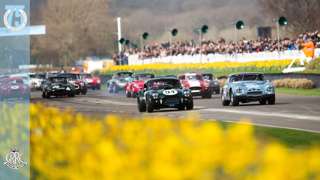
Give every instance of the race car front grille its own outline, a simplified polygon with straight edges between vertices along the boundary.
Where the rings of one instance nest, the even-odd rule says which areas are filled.
[[[194,90],[201,90],[201,87],[191,87],[190,89],[191,91]]]
[[[262,91],[254,91],[252,92],[251,92],[246,93],[250,96],[257,96],[262,95]]]
[[[177,97],[167,97],[169,98],[164,98],[163,101],[163,103],[170,104],[175,104],[179,103],[179,98]]]

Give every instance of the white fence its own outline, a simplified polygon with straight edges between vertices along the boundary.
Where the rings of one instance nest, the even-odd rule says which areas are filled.
[[[299,59],[303,59],[306,57],[302,51],[294,50],[289,51],[277,52],[269,52],[249,53],[237,54],[233,55],[225,54],[221,54],[197,55],[183,55],[163,57],[146,59],[143,60],[138,58],[138,55],[130,55],[128,59],[129,61],[129,65],[149,64],[162,63],[182,64],[183,63],[198,63],[221,62],[247,62],[254,61],[277,60]],[[320,56],[320,49],[316,49],[315,55],[318,57]]]

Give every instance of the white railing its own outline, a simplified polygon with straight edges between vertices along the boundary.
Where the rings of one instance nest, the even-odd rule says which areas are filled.
[[[221,54],[197,55],[183,55],[173,56],[154,58],[145,59],[143,60],[138,58],[138,55],[130,55],[128,59],[129,59],[129,65],[149,64],[162,63],[171,63],[175,64],[190,63],[198,63],[221,62],[245,62],[256,61],[275,60],[279,60],[304,59],[305,57],[304,52],[297,50],[285,51],[279,53],[277,52],[269,52],[249,53],[237,54],[233,55],[225,54]],[[316,49],[315,53],[316,57],[320,57],[320,49]]]

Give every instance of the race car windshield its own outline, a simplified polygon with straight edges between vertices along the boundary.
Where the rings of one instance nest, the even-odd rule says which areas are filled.
[[[66,78],[62,78],[61,77],[57,78],[50,78],[50,81],[53,83],[67,83],[67,79]]]
[[[244,75],[235,75],[230,78],[230,82],[246,81],[263,81],[264,79],[263,75],[259,74],[246,74]]]
[[[44,74],[30,74],[29,77],[32,78],[45,79],[46,75]]]
[[[203,75],[203,79],[208,80],[212,80],[213,78],[213,76],[211,75]]]
[[[59,76],[65,78],[72,80],[77,80],[78,78],[79,77],[75,74],[63,74]]]
[[[186,79],[191,80],[202,80],[203,79],[202,76],[198,75],[191,75],[186,77],[188,78]]]
[[[263,75],[259,74],[251,74],[249,75],[244,75],[243,77],[243,81],[263,81],[264,79],[263,80]]]
[[[121,78],[125,78],[133,76],[132,75],[132,73],[119,73],[117,76]]]
[[[143,81],[151,79],[155,76],[152,75],[137,75],[136,77],[135,75],[135,80],[143,80]]]
[[[83,74],[83,77],[86,78],[92,78],[92,75],[90,74]]]
[[[12,85],[19,84],[23,84],[23,80],[21,79],[13,79],[15,80],[11,80],[10,83]]]
[[[118,80],[120,83],[127,83],[127,80],[124,78],[122,78]]]
[[[148,84],[148,88],[149,90],[153,90],[170,89],[177,89],[181,88],[181,85],[179,81],[175,80],[156,80],[158,81],[153,81],[149,83]]]

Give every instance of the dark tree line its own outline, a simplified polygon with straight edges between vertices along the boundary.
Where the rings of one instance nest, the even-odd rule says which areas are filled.
[[[289,30],[295,34],[303,33],[302,32],[319,30],[320,26],[320,1],[318,0],[259,0],[259,2],[263,8],[265,12],[266,16],[277,17],[282,16],[286,16],[289,22]]]
[[[34,20],[33,24],[45,24],[47,29],[47,35],[36,37],[32,39],[32,53],[35,63],[45,64],[46,63],[58,65],[70,65],[74,63],[74,61],[87,56],[107,56],[112,54],[112,34],[114,25],[111,25],[112,19],[109,14],[108,1],[104,0],[47,0],[47,1],[38,6],[38,8],[34,11],[32,17]]]
[[[199,38],[193,32],[195,28],[204,24],[208,24],[210,28],[208,33],[205,38],[210,39],[216,39],[220,37],[229,39],[234,37],[234,29],[232,23],[238,19],[242,19],[246,21],[246,28],[239,35],[250,39],[256,37],[256,26],[267,26],[272,24],[272,19],[281,16],[285,16],[289,19],[289,24],[288,28],[293,35],[306,31],[312,31],[320,28],[320,0],[203,0],[140,0],[138,1],[128,0],[31,0],[31,20],[33,25],[44,24],[47,26],[47,35],[38,37],[32,37],[32,59],[34,63],[62,65],[68,65],[73,64],[75,60],[89,56],[111,56],[115,51],[116,28],[115,23],[115,18],[119,16],[123,17],[123,31],[124,37],[129,39],[134,42],[139,43],[139,38],[142,32],[148,31],[150,34],[149,42],[155,42],[164,41],[169,39],[169,29],[174,27],[179,28],[179,36],[175,39],[186,40]]]

